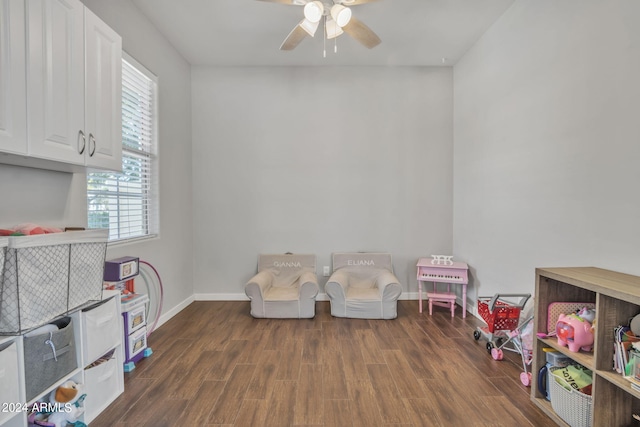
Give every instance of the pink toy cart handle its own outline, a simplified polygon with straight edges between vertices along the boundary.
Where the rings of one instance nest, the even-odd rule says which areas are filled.
[[[509,306],[509,307],[522,309],[526,304],[528,300],[531,296],[531,294],[496,294],[492,297],[479,297],[479,299],[490,300],[488,304],[489,311],[492,312],[496,306],[499,301]],[[512,299],[519,298],[519,301],[516,303],[509,301],[503,300],[503,298],[508,298]]]

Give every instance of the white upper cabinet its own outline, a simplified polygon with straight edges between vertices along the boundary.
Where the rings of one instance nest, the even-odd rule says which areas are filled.
[[[121,116],[121,66],[122,38],[77,0],[0,0],[0,38],[0,152],[24,155],[28,157],[0,156],[0,162],[64,170],[67,164],[77,168],[85,166],[102,169],[121,170],[122,137]]]
[[[27,53],[28,154],[31,156],[81,165],[85,163],[86,139],[84,131],[84,6],[79,0],[31,0],[27,3]]]
[[[120,170],[122,165],[122,56],[121,37],[105,24],[93,13],[89,9],[85,9],[85,74],[86,82],[85,105],[85,129],[87,141],[86,165],[98,168]]]
[[[26,102],[25,38],[24,0],[0,0],[0,146],[4,152],[19,154],[26,154],[27,150],[26,133]]]

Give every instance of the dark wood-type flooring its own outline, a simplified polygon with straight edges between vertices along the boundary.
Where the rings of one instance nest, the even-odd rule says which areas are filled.
[[[516,352],[501,361],[494,361],[485,349],[486,342],[473,340],[473,330],[483,322],[470,315],[462,320],[459,306],[453,319],[447,309],[434,307],[434,314],[418,313],[418,301],[400,301],[396,320],[368,320],[332,318],[328,301],[317,302],[316,318],[303,320],[253,319],[249,313],[249,302],[194,302],[155,331],[148,340],[154,355],[139,362],[133,372],[125,374],[125,392],[89,427],[152,426],[364,426],[556,426],[529,399],[529,390],[520,383],[521,359]]]

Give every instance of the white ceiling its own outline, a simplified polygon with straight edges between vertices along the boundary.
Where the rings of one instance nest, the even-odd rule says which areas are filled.
[[[442,66],[445,57],[447,66],[454,65],[464,54],[506,10],[515,0],[382,0],[353,7],[353,16],[364,22],[382,39],[381,45],[369,50],[345,34],[337,39],[338,53],[333,53],[333,41],[327,41],[327,57],[323,58],[323,40],[319,28],[316,38],[306,37],[294,51],[280,51],[279,47],[290,31],[302,19],[303,7],[252,0],[132,0],[192,65],[237,66],[305,66],[336,65],[391,66]]]

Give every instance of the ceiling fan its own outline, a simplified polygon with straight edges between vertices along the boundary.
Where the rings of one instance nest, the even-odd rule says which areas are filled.
[[[259,0],[267,2],[299,6],[304,6],[304,18],[289,34],[281,45],[279,50],[294,50],[307,35],[313,37],[322,21],[325,39],[335,39],[345,32],[366,47],[370,49],[381,43],[381,39],[364,23],[352,16],[350,6],[354,6],[372,2],[376,0],[289,0]]]

